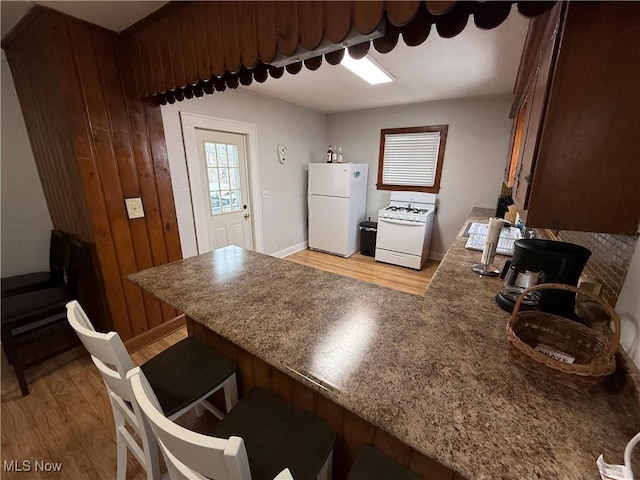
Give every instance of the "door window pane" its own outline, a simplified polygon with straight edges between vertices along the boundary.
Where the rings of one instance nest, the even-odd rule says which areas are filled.
[[[207,183],[209,191],[210,205],[210,211],[211,215],[215,215],[234,212],[241,211],[241,191],[238,152],[237,146],[233,144],[229,144],[210,142],[204,141],[205,156],[207,165]]]

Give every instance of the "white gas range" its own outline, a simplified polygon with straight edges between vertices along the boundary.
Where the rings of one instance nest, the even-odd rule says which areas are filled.
[[[378,261],[420,270],[426,261],[428,256],[433,222],[436,209],[436,194],[413,192],[392,192],[389,206],[379,211],[375,258]]]

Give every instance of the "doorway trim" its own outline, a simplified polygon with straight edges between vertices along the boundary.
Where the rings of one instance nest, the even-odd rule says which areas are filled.
[[[251,207],[251,220],[254,250],[263,253],[263,238],[260,196],[259,168],[257,142],[257,128],[255,124],[195,114],[181,111],[180,116],[188,175],[195,171],[199,171],[199,159],[197,151],[196,128],[212,130],[243,135],[245,142],[247,160],[249,192],[249,203]],[[202,204],[200,192],[192,192],[192,182],[189,181],[190,192],[197,249],[200,254],[200,245],[207,245],[208,239],[205,229],[198,228],[198,224],[203,225],[205,218],[205,208]]]

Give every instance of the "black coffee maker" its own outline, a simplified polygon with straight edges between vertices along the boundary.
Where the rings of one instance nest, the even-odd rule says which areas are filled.
[[[513,258],[506,262],[500,276],[506,280],[502,289],[495,297],[496,302],[500,308],[509,312],[513,310],[516,300],[524,290],[540,283],[561,283],[576,286],[582,271],[591,253],[588,249],[578,245],[563,242],[540,239],[522,239],[515,241]],[[574,318],[575,294],[568,292],[556,290],[536,291],[524,298],[521,305],[523,309],[537,309],[569,318]]]

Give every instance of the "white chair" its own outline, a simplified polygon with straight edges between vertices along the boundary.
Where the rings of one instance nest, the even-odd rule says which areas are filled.
[[[236,480],[307,479],[314,478],[331,480],[332,450],[336,434],[323,422],[286,404],[267,392],[256,388],[244,396],[228,415],[213,428],[211,436],[196,433],[178,425],[165,416],[152,388],[141,369],[135,367],[128,375],[140,414],[150,426],[155,434],[168,466],[171,480],[180,480],[214,478],[218,480]]]
[[[67,303],[68,321],[92,357],[94,363],[102,375],[113,410],[117,443],[117,479],[126,479],[127,447],[131,451],[146,471],[148,480],[156,480],[161,477],[155,436],[140,416],[130,384],[125,375],[135,366],[117,332],[97,333],[77,300]],[[157,355],[142,365],[142,369],[152,385],[163,410],[172,420],[194,407],[198,408],[195,413],[202,416],[203,406],[218,418],[224,418],[223,414],[205,400],[213,393],[223,387],[227,413],[237,402],[237,389],[234,363],[219,355],[201,342],[192,337],[187,337]],[[140,441],[141,446],[125,426],[128,422]]]

